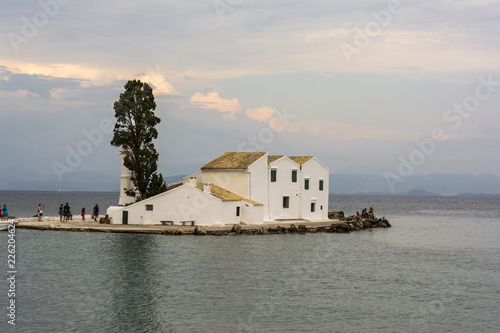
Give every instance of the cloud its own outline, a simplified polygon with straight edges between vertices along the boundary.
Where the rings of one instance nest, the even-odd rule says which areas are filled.
[[[87,83],[87,85],[95,84],[96,85],[106,85],[118,78],[116,73],[112,74],[107,71],[76,64],[53,63],[51,64],[31,63],[25,62],[14,62],[2,59],[2,62],[7,65],[8,69],[13,73],[19,74],[36,75],[48,77],[65,78],[75,80],[80,80],[83,84]]]
[[[35,96],[45,99],[53,97],[53,90],[63,88],[67,90],[78,89],[86,82],[81,80],[57,77],[38,74],[32,74],[18,73],[14,70],[4,67],[0,69],[0,91],[26,91]]]
[[[256,108],[252,109],[249,109],[245,110],[246,115],[251,119],[253,120],[264,121],[268,121],[272,116],[274,112],[274,110],[270,107],[265,106],[263,107]]]
[[[270,128],[278,132],[286,132],[295,133],[299,131],[305,124],[298,122],[292,122],[289,120],[295,118],[295,115],[286,114],[286,110],[284,110],[284,114],[277,112],[272,108],[267,106],[266,106],[245,110],[245,113],[250,119],[267,123]]]
[[[234,119],[234,114],[241,110],[241,106],[237,98],[227,99],[221,98],[217,92],[212,92],[205,95],[197,92],[190,98],[190,104],[194,107],[204,109],[210,109],[215,110],[219,112],[226,113],[223,117],[223,119]]]
[[[164,72],[161,72],[158,64],[154,70],[150,66],[146,67],[147,73],[138,76],[138,79],[144,82],[146,82],[152,85],[154,89],[154,95],[183,95],[177,91],[171,83],[166,80]]]
[[[32,76],[33,77],[43,79],[53,85],[57,82],[67,81],[69,80],[74,82],[77,87],[106,86],[110,85],[117,81],[128,80],[135,75],[123,72],[113,72],[107,69],[95,68],[85,66],[78,64],[50,64],[28,63],[11,63],[7,62],[8,67],[2,66],[0,69],[0,81],[8,81],[13,76],[16,78]],[[158,66],[154,69],[147,65],[145,73],[134,76],[141,81],[150,83],[153,86],[155,95],[181,95],[165,77],[165,73],[160,71]]]

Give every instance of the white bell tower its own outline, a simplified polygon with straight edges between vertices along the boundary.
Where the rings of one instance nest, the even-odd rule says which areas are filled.
[[[129,196],[125,193],[125,189],[136,189],[131,178],[132,174],[130,170],[124,165],[125,151],[122,147],[121,153],[120,151],[121,157],[121,170],[120,183],[120,187],[119,206],[123,206],[127,204],[134,203],[135,201],[135,197]]]

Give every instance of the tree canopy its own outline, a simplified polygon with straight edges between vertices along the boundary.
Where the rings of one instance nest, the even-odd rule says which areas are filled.
[[[122,147],[125,153],[124,164],[132,173],[132,179],[141,199],[157,194],[155,190],[162,190],[164,184],[163,177],[156,174],[157,166],[158,154],[154,146],[153,139],[158,138],[158,133],[155,127],[161,120],[153,114],[156,106],[152,88],[149,84],[138,80],[130,80],[124,86],[125,90],[114,104],[116,123],[113,132],[113,138],[111,142],[112,146]],[[151,180],[154,180],[154,185],[150,186]],[[148,188],[155,192],[148,193]]]

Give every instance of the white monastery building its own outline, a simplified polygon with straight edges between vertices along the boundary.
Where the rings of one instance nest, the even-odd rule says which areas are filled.
[[[242,222],[249,224],[258,224],[280,220],[303,220],[316,221],[328,219],[328,207],[329,169],[313,156],[299,156],[269,155],[265,152],[226,152],[203,166],[198,173],[183,178],[182,182],[169,185],[169,190],[156,196],[135,203],[135,198],[126,195],[125,188],[131,188],[131,173],[122,163],[121,188],[119,206],[109,207],[107,212],[113,224],[169,224],[175,225],[186,224],[198,225],[235,224]]]

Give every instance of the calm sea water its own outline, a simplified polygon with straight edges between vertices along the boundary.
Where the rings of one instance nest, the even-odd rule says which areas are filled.
[[[337,196],[330,197],[330,210],[344,210],[347,214],[373,205],[376,215],[388,217],[394,227],[342,234],[322,234],[212,237],[114,234],[18,230],[16,234],[16,315],[16,328],[9,327],[5,313],[0,321],[0,331],[38,332],[500,332],[500,242],[500,198],[368,196]],[[0,287],[0,304],[6,314],[8,284],[3,278]],[[4,257],[4,277],[7,270],[7,233],[0,233]],[[23,202],[39,202],[40,192],[25,195]],[[99,194],[82,193],[82,201],[93,203]],[[115,205],[117,194],[102,194],[100,205],[104,207],[105,196]],[[13,208],[17,205],[12,198],[5,197]],[[77,193],[72,201],[79,201]]]

